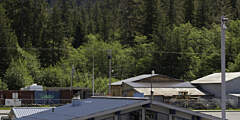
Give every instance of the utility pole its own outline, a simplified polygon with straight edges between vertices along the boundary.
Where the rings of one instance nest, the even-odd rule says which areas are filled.
[[[108,50],[108,54],[109,64],[109,86],[108,95],[111,95],[111,76],[112,68],[111,64],[112,60],[112,50],[110,50],[112,49]]]
[[[151,96],[151,104],[153,100],[153,96],[152,83],[152,78],[155,73],[154,69],[153,71],[152,69],[152,73],[151,77],[152,75],[151,80],[151,92],[150,90],[151,94],[150,92]]]
[[[73,87],[73,83],[74,75],[74,65],[72,65],[72,70],[71,83],[71,88],[70,88],[72,92]]]
[[[226,21],[227,23],[228,18],[226,18],[223,16],[221,16],[221,82],[222,80],[221,89],[221,100],[222,116],[222,120],[226,120],[226,111],[225,113],[226,109],[226,89],[225,74],[225,31],[227,28],[225,24]]]
[[[95,81],[94,80],[94,53],[92,57],[93,57],[92,67],[93,65],[92,72],[92,95],[93,97],[95,93],[94,92]]]
[[[70,90],[70,94],[73,98],[72,94],[73,95],[72,89],[73,91],[73,86],[74,72],[74,64],[72,64],[72,68],[71,77]]]

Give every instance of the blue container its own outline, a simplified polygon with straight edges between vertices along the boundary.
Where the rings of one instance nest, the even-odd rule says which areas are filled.
[[[35,91],[35,104],[60,104],[60,92],[56,91]]]

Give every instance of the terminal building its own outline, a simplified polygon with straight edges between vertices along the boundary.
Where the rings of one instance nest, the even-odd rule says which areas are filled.
[[[186,109],[177,107],[160,102],[153,101],[147,98],[127,97],[93,97],[83,100],[73,100],[72,104],[68,104],[59,107],[46,109],[40,112],[31,114],[28,112],[18,112],[21,111],[25,111],[22,109],[13,109],[10,116],[21,116],[17,118],[11,118],[18,120],[220,120],[220,118],[209,115],[204,114]]]

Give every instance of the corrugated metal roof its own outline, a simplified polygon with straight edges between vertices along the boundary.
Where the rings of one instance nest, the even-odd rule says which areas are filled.
[[[214,73],[209,75],[208,75],[193,81],[190,82],[193,84],[199,84],[214,83],[221,83],[221,73]],[[240,72],[229,72],[227,73],[226,74],[226,81],[229,81],[234,79],[240,77]]]
[[[179,92],[183,91],[188,92],[188,95],[205,95],[204,93],[199,90],[195,88],[153,88],[152,90],[154,91],[154,95],[158,95],[169,96],[179,95]],[[152,95],[150,94],[151,88],[133,88],[137,91],[144,94],[145,95]]]
[[[51,109],[50,107],[14,107],[16,108],[12,108],[12,111],[16,118],[20,118],[34,114],[45,111]]]
[[[43,112],[18,119],[19,120],[43,120],[41,119],[48,120],[66,120],[76,118],[80,118],[88,116],[94,114],[104,112],[106,111],[115,109],[135,104],[146,102],[146,100],[120,99],[110,99],[92,98],[88,98],[90,99],[81,100],[81,101],[80,105],[76,106],[72,106],[72,104],[68,104],[60,107],[55,108],[54,112],[51,111],[53,110],[48,110]]]
[[[184,82],[181,80],[169,77],[165,75],[153,74],[154,75],[150,74],[143,74],[145,75],[141,75],[134,77],[132,77],[127,79],[112,83],[111,85],[122,85],[123,82],[127,83],[130,82],[136,82],[140,80],[142,80],[148,78],[155,77],[159,77],[156,79],[161,80],[169,80],[173,82],[174,80],[175,82],[178,81]],[[163,82],[165,81],[160,81]]]
[[[123,81],[124,82],[132,82],[136,81],[147,78],[159,75],[157,74],[153,74],[155,75],[149,74],[143,74],[145,75],[141,75],[134,77],[133,77],[123,80],[116,82],[115,82],[110,85],[121,85]]]
[[[163,82],[159,83],[153,83],[152,86],[154,88],[196,88],[189,82]],[[129,82],[125,83],[135,88],[149,88],[151,87],[151,83],[147,83],[133,82]]]
[[[145,104],[149,104],[151,102],[148,100],[144,100],[128,99],[120,98],[122,99],[117,99],[101,98],[103,99],[97,98],[99,99],[93,98],[95,99],[91,98],[89,99],[83,100],[81,105],[80,106],[76,106],[74,107],[70,104],[55,108],[55,111],[53,112],[49,111],[51,110],[46,111],[36,114],[31,115],[17,120],[62,120],[77,119],[81,119],[81,116],[92,115],[95,113],[98,113],[104,111],[116,109],[120,107],[127,106],[134,104],[136,104],[139,106],[141,106]],[[159,106],[183,112],[189,114],[202,117],[203,118],[211,119],[216,120],[220,120],[219,118],[212,116],[200,113],[193,111],[187,109],[181,108],[163,103],[159,102],[154,102],[153,100],[153,105]]]

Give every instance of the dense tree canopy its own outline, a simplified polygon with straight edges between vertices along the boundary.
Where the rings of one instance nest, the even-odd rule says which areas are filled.
[[[227,71],[240,71],[240,16],[239,12],[240,0],[221,1],[219,0],[56,0],[1,0],[0,5],[0,78],[1,89],[18,89],[32,83],[37,83],[46,86],[70,86],[73,79],[73,86],[88,87],[92,87],[91,83],[93,71],[96,79],[96,92],[106,93],[107,89],[110,51],[112,56],[112,76],[114,80],[119,80],[134,76],[141,74],[146,74],[154,70],[158,73],[189,81],[220,70],[220,16],[224,13],[230,20],[227,24],[228,28],[226,34],[226,53]]]

